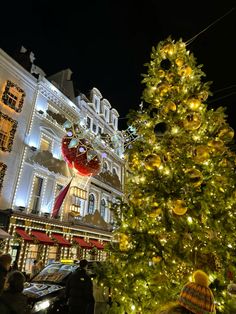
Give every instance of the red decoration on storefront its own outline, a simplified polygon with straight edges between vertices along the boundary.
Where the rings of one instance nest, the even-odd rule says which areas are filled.
[[[74,168],[77,170],[80,175],[85,176],[93,176],[99,173],[101,166],[101,162],[97,155],[93,156],[89,161],[89,154],[94,151],[93,150],[91,146],[87,144],[85,139],[81,139],[76,147],[69,148],[68,146],[71,140],[71,138],[65,137],[62,140],[62,153],[66,162],[68,163],[69,167]]]

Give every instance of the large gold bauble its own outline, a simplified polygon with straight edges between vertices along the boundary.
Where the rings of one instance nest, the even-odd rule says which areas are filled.
[[[166,114],[170,111],[175,112],[176,110],[176,104],[172,101],[168,101],[164,106],[162,110],[162,112]]]
[[[199,99],[191,98],[192,99],[188,99],[187,104],[189,108],[190,109],[194,111],[198,110],[201,105],[201,101]]]
[[[172,55],[176,50],[176,49],[175,45],[174,45],[170,43],[169,43],[165,45],[161,48],[161,52],[163,52],[167,54]]]
[[[175,62],[178,67],[182,67],[184,63],[184,60],[183,59],[179,57],[179,58],[176,59]]]
[[[209,146],[212,152],[217,153],[223,153],[226,149],[226,148],[223,141],[221,140],[212,140],[210,141],[209,141],[207,145]]]
[[[193,130],[197,130],[201,125],[201,116],[199,114],[195,113],[191,114],[187,115],[187,116],[183,122],[183,124],[184,128],[191,131]]]
[[[165,83],[164,83],[160,85],[159,85],[157,89],[157,92],[161,95],[159,96],[163,96],[170,91],[171,87],[169,84]]]
[[[188,207],[187,209],[185,201],[179,199],[174,201],[173,200],[172,207],[172,211],[177,215],[184,215],[187,211]]]
[[[202,163],[207,161],[210,157],[210,151],[208,146],[204,145],[200,145],[195,148],[193,153],[194,157],[193,158],[196,163]]]
[[[199,187],[201,184],[203,180],[203,176],[201,172],[197,169],[193,168],[189,169],[188,168],[185,172],[189,177],[190,181],[194,187]]]
[[[150,171],[153,171],[159,168],[161,164],[161,159],[159,155],[153,154],[148,155],[145,159],[145,168]]]
[[[182,76],[190,76],[192,73],[192,68],[189,66],[185,66],[181,68],[180,68],[178,72],[179,75]]]
[[[225,142],[230,142],[234,137],[234,130],[230,127],[224,127],[226,128],[221,129],[219,133],[218,134],[218,138],[224,141]]]

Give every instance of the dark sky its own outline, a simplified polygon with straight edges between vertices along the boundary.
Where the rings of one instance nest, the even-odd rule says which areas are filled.
[[[101,92],[120,113],[121,118],[125,117],[130,108],[138,108],[143,87],[141,83],[141,73],[145,73],[146,69],[143,64],[149,61],[152,46],[156,46],[158,42],[170,35],[176,40],[180,38],[187,41],[236,6],[234,1],[227,0],[217,1],[210,0],[185,2],[181,1],[137,0],[84,0],[77,1],[79,8],[75,8],[76,1],[68,1],[39,0],[37,1],[5,1],[1,6],[1,32],[0,37],[1,47],[9,54],[22,45],[34,52],[36,58],[35,63],[39,66],[49,75],[69,67],[73,72],[73,77],[79,90],[85,94],[93,87],[97,87]],[[212,106],[226,106],[230,124],[236,129],[236,35],[236,7],[233,11],[195,39],[188,47],[194,54],[199,64],[204,64],[203,70],[207,75],[207,80],[214,81],[211,90],[215,95],[208,99]],[[120,127],[125,127],[124,119],[120,119]]]

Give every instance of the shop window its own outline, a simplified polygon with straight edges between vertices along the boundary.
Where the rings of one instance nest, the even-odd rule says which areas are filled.
[[[31,213],[36,214],[38,214],[40,210],[40,205],[42,192],[43,180],[41,177],[35,176],[33,184],[32,192],[31,207]]]
[[[4,177],[6,172],[7,167],[4,163],[0,162],[0,192],[3,184]]]
[[[89,195],[88,206],[88,214],[93,214],[95,210],[95,198],[93,194],[91,194]]]
[[[15,84],[8,80],[6,84],[5,89],[2,96],[2,100],[4,104],[10,107],[16,111],[16,112],[20,112],[22,109],[23,104],[25,95],[24,91],[21,89]]]
[[[40,146],[40,150],[43,151],[51,151],[52,141],[50,139],[43,136],[41,137]]]
[[[100,209],[100,213],[103,218],[105,218],[106,207],[106,203],[104,199],[102,199],[101,202]]]
[[[13,143],[13,141],[17,125],[17,121],[14,120],[9,117],[1,112],[0,113],[0,149],[3,151],[9,151],[10,153]]]

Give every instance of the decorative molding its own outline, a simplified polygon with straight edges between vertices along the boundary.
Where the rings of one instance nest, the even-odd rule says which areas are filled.
[[[5,174],[6,173],[7,165],[3,164],[5,163],[0,162],[0,192],[2,188],[2,187]]]

